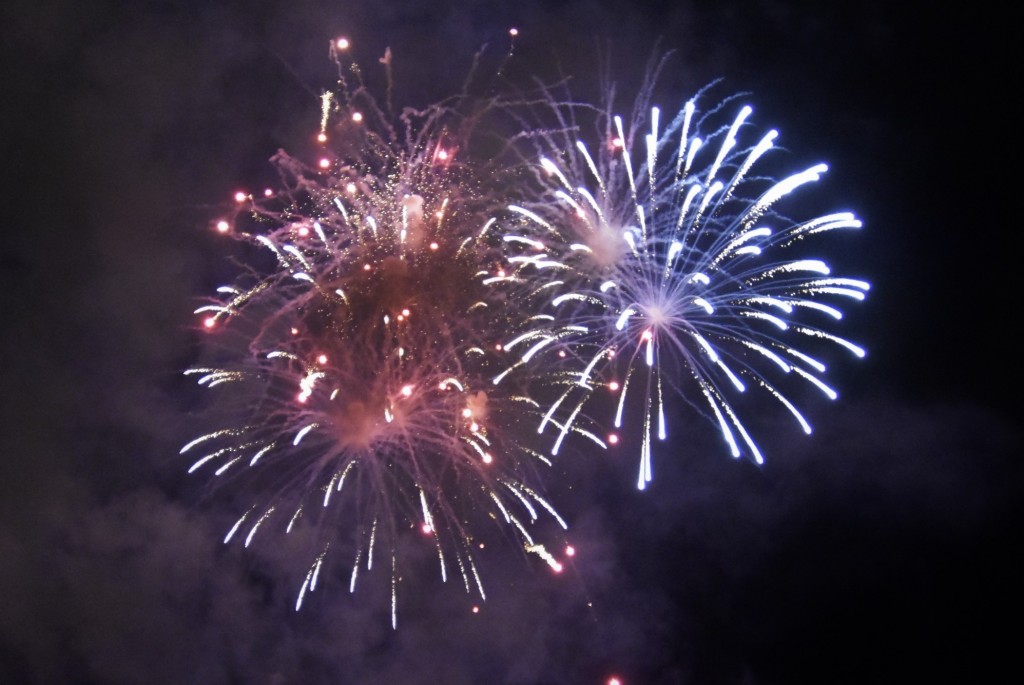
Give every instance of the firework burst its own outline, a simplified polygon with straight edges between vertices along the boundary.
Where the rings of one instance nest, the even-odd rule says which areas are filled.
[[[543,112],[544,125],[532,124],[523,138],[533,142],[533,182],[523,201],[508,207],[501,224],[510,255],[509,286],[536,303],[537,313],[505,341],[505,349],[519,357],[493,380],[498,385],[522,370],[546,378],[555,389],[538,429],[554,428],[553,455],[574,424],[601,395],[608,396],[609,419],[617,431],[631,411],[641,421],[638,485],[642,490],[652,477],[652,441],[667,439],[666,400],[680,396],[716,425],[729,452],[762,463],[762,454],[737,410],[742,396],[759,391],[779,402],[807,434],[812,429],[787,388],[808,387],[833,400],[838,394],[823,379],[827,367],[821,356],[837,349],[862,358],[865,350],[830,331],[843,318],[839,303],[862,300],[870,286],[864,280],[835,276],[824,260],[807,251],[808,238],[862,227],[854,215],[844,211],[801,220],[790,219],[779,210],[792,193],[820,179],[827,167],[821,163],[777,181],[754,172],[776,143],[776,130],[757,136],[749,122],[752,110],[729,98],[702,114],[698,106],[707,89],[666,122],[658,108],[648,106],[656,69],[644,84],[631,116],[625,121],[611,108],[550,100]],[[590,141],[582,131],[591,125],[597,135]],[[618,441],[614,431],[605,439]]]
[[[567,525],[540,491],[537,471],[552,462],[523,438],[547,433],[546,450],[556,456],[569,435],[586,437],[603,448],[616,441],[626,420],[639,420],[639,488],[652,481],[652,443],[669,438],[666,407],[677,398],[714,423],[729,453],[762,463],[762,454],[743,417],[751,395],[768,397],[811,433],[800,407],[806,391],[836,398],[824,375],[835,351],[863,357],[863,349],[834,332],[843,317],[841,303],[865,299],[867,281],[835,275],[816,251],[820,234],[860,229],[862,223],[848,211],[792,220],[790,196],[826,173],[823,163],[780,178],[764,172],[778,133],[755,133],[750,109],[731,96],[702,111],[706,88],[667,121],[649,104],[660,65],[650,69],[628,118],[616,116],[611,95],[599,106],[543,94],[541,105],[470,96],[468,86],[449,101],[393,112],[389,51],[381,61],[388,73],[388,99],[383,108],[363,84],[359,66],[346,60],[347,41],[331,44],[340,87],[323,95],[317,157],[308,163],[281,151],[273,159],[281,186],[258,195],[239,191],[233,213],[215,228],[258,252],[236,282],[199,307],[209,361],[185,372],[214,393],[211,413],[219,423],[181,448],[195,471],[238,484],[249,502],[225,537],[248,545],[262,533],[299,531],[316,542],[295,605],[317,589],[325,563],[344,558],[350,591],[375,563],[390,568],[392,626],[396,625],[399,567],[410,545],[434,550],[442,579],[459,577],[467,592],[485,596],[477,564],[485,524],[560,571],[563,566],[542,541]],[[490,128],[479,160],[481,123],[497,110],[512,115],[524,128],[510,138]],[[497,161],[525,144],[527,165]]]
[[[358,68],[341,57],[348,44],[336,43],[331,50],[339,66],[339,91],[324,94],[319,159],[310,165],[282,152],[273,158],[283,187],[257,196],[240,191],[234,215],[217,224],[218,230],[254,246],[273,263],[265,269],[249,268],[236,284],[219,288],[219,296],[198,308],[214,360],[185,372],[217,395],[212,413],[222,416],[223,425],[187,443],[180,452],[193,458],[189,470],[244,483],[253,500],[224,538],[250,544],[259,533],[312,529],[317,542],[295,606],[316,589],[325,562],[347,558],[353,592],[360,573],[383,561],[391,573],[391,616],[395,626],[401,540],[414,536],[435,550],[442,578],[458,575],[468,592],[485,596],[475,557],[483,546],[474,526],[480,522],[501,524],[504,533],[560,571],[561,565],[537,538],[543,519],[566,525],[534,484],[534,467],[548,460],[513,436],[526,433],[519,425],[538,412],[538,403],[514,389],[495,388],[497,331],[506,330],[516,302],[494,297],[487,284],[501,278],[499,242],[488,217],[498,205],[488,185],[489,169],[459,161],[486,104],[474,107],[465,96],[393,117],[373,99],[358,78]]]

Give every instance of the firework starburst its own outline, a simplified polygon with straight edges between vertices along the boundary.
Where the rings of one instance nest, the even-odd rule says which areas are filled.
[[[475,558],[482,546],[475,527],[497,521],[528,551],[539,555],[558,571],[561,565],[536,538],[542,517],[566,526],[534,482],[534,467],[548,460],[514,436],[527,433],[517,425],[537,411],[537,403],[514,389],[494,388],[496,344],[515,303],[494,297],[487,284],[500,276],[500,253],[489,215],[499,205],[489,190],[489,169],[459,161],[482,109],[471,107],[467,96],[398,114],[396,123],[351,76],[359,71],[339,59],[340,91],[324,94],[319,159],[308,165],[282,151],[273,158],[283,186],[256,196],[240,191],[234,215],[218,224],[218,229],[252,245],[273,260],[263,269],[249,268],[236,284],[220,288],[218,297],[198,308],[214,361],[186,371],[218,396],[214,409],[225,424],[185,444],[181,453],[195,457],[189,470],[247,482],[253,501],[225,537],[249,545],[259,533],[290,533],[297,525],[312,528],[319,542],[297,597],[296,609],[315,588],[326,561],[347,558],[353,591],[359,574],[383,557],[391,572],[392,622],[396,614],[400,539],[414,535],[435,549],[442,579],[457,575],[470,593],[485,594]]]
[[[512,268],[507,281],[536,302],[537,312],[504,346],[520,356],[494,381],[499,384],[521,367],[547,378],[556,389],[539,428],[555,427],[554,454],[587,406],[604,393],[610,395],[611,422],[618,431],[635,403],[641,423],[639,488],[651,480],[652,439],[667,439],[666,404],[669,395],[685,399],[714,423],[732,456],[747,455],[760,464],[763,456],[737,409],[737,397],[760,390],[782,405],[807,434],[811,426],[784,388],[802,384],[833,400],[837,393],[824,381],[825,363],[817,356],[822,348],[837,348],[861,358],[865,350],[831,331],[842,318],[840,302],[862,300],[869,286],[864,280],[835,276],[826,262],[805,250],[813,236],[862,227],[855,215],[843,211],[795,221],[779,211],[791,194],[820,179],[827,167],[821,163],[777,181],[755,172],[761,160],[772,151],[778,134],[773,130],[758,136],[749,121],[753,110],[730,99],[701,114],[697,97],[665,123],[658,107],[645,108],[651,81],[627,122],[610,109],[552,100],[545,113],[549,123],[523,135],[534,144],[533,183],[522,202],[508,206],[502,225]],[[595,139],[587,139],[581,121],[594,123]]]

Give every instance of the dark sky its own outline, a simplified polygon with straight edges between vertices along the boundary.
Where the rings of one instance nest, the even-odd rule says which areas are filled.
[[[1014,265],[1017,224],[1006,177],[1016,168],[1012,94],[992,84],[1009,61],[1008,19],[869,0],[855,3],[755,2],[456,1],[14,2],[0,7],[0,128],[5,226],[0,244],[2,331],[0,482],[0,683],[508,683],[603,683],[615,673],[627,684],[987,682],[1012,662],[1018,632],[1022,477]],[[404,98],[426,102],[448,94],[481,44],[507,50],[509,26],[521,29],[510,69],[593,80],[601,45],[622,88],[634,83],[656,43],[676,52],[656,94],[666,110],[681,105],[698,87],[720,76],[728,90],[749,92],[759,125],[776,127],[795,160],[831,163],[819,195],[859,214],[866,229],[835,245],[843,269],[871,279],[873,291],[846,324],[870,354],[837,370],[838,402],[813,408],[814,436],[780,428],[761,440],[768,463],[759,468],[724,457],[709,426],[682,416],[678,439],[658,454],[655,486],[641,494],[632,485],[634,462],[570,457],[560,473],[573,487],[562,503],[580,553],[570,572],[558,577],[511,549],[484,562],[490,598],[475,616],[459,586],[439,584],[432,569],[409,580],[398,631],[391,631],[382,597],[336,587],[297,613],[290,610],[304,564],[274,545],[246,554],[218,543],[236,512],[187,477],[177,449],[196,433],[189,412],[196,394],[179,373],[195,357],[192,310],[200,297],[235,273],[208,226],[234,188],[264,183],[278,147],[302,153],[318,117],[317,95],[333,78],[326,43],[344,33],[367,66],[391,46]]]

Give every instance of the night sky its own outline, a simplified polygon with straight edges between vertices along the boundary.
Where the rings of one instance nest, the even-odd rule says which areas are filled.
[[[90,2],[13,0],[0,7],[0,150],[3,160],[0,488],[0,684],[276,683],[604,684],[615,674],[626,684],[992,682],[1005,667],[1019,673],[1020,533],[1024,517],[1015,290],[1019,222],[1010,211],[1019,142],[1005,77],[1011,42],[1007,18],[913,10],[892,2],[676,1],[655,2],[458,0]],[[302,157],[319,120],[318,94],[334,82],[327,42],[345,34],[368,72],[390,46],[401,97],[420,105],[450,94],[480,46],[505,55],[511,26],[519,27],[509,77],[570,75],[585,93],[605,56],[623,93],[635,84],[655,46],[674,52],[654,99],[669,112],[714,78],[728,91],[748,93],[758,127],[777,127],[793,170],[824,159],[831,170],[809,193],[832,209],[856,210],[865,230],[825,241],[841,271],[873,282],[867,302],[850,308],[841,332],[868,348],[867,359],[840,363],[830,376],[841,397],[809,405],[814,435],[753,420],[767,464],[760,467],[728,458],[713,427],[679,409],[671,441],[655,452],[656,480],[645,493],[634,489],[635,453],[568,453],[549,476],[579,554],[559,577],[515,548],[489,550],[482,565],[489,598],[478,615],[459,583],[441,584],[431,557],[403,583],[398,630],[392,632],[383,583],[348,594],[346,568],[296,614],[293,599],[308,563],[268,537],[251,550],[219,544],[242,504],[208,493],[177,452],[195,433],[196,389],[180,373],[197,357],[196,302],[237,272],[210,226],[239,186],[260,187],[273,177],[268,158],[281,147]]]

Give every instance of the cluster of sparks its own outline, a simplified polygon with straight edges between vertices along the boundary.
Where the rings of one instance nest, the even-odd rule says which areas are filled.
[[[746,149],[739,142],[750,108],[702,142],[695,100],[662,129],[658,108],[625,124],[609,110],[599,117],[600,139],[587,142],[574,118],[577,105],[551,102],[546,106],[562,125],[525,131],[527,171],[470,161],[469,132],[478,122],[462,98],[394,115],[370,96],[342,38],[331,46],[339,70],[339,89],[323,94],[318,159],[309,165],[283,152],[273,158],[282,186],[256,195],[239,190],[233,215],[216,223],[216,229],[252,245],[267,258],[196,310],[209,336],[209,361],[185,372],[216,393],[221,424],[186,444],[180,451],[193,459],[188,471],[244,480],[255,495],[224,538],[251,544],[259,531],[305,532],[316,545],[296,599],[296,610],[316,587],[329,557],[348,558],[350,591],[381,556],[390,572],[392,626],[396,624],[402,541],[433,545],[442,580],[458,576],[468,593],[486,598],[476,559],[484,545],[479,523],[490,521],[558,573],[574,548],[551,542],[568,526],[541,490],[539,472],[550,465],[568,437],[607,449],[632,409],[641,416],[639,487],[651,481],[652,440],[668,436],[664,405],[673,396],[694,397],[716,424],[731,454],[763,459],[730,398],[754,385],[785,406],[807,433],[811,426],[780,389],[780,378],[795,377],[834,399],[836,393],[822,380],[825,364],[798,347],[806,341],[865,353],[819,323],[842,318],[835,299],[862,299],[869,285],[859,280],[834,277],[821,259],[788,256],[786,248],[816,234],[861,226],[848,212],[789,222],[773,209],[786,195],[822,176],[824,164],[773,183],[750,175],[751,167],[773,146],[774,130]],[[588,409],[603,390],[614,395],[613,432]]]

